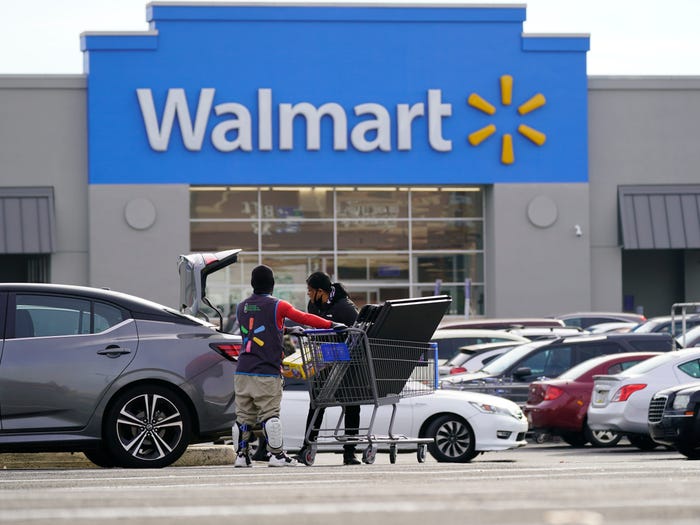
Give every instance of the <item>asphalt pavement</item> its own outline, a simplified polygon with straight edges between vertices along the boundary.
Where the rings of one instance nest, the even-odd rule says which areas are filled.
[[[40,453],[31,452],[27,453],[12,453],[0,454],[0,469],[35,469],[74,468],[78,469],[91,468],[99,468],[91,462],[81,453]],[[199,444],[190,446],[179,460],[173,466],[207,466],[232,465],[234,460],[233,448],[229,445]]]

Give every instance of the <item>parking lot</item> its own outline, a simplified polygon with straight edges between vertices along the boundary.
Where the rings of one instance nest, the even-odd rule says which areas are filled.
[[[396,464],[390,464],[387,453],[378,455],[376,464],[343,468],[340,454],[320,454],[314,467],[273,469],[260,462],[251,469],[235,469],[230,466],[176,467],[153,470],[43,468],[39,469],[6,469],[0,476],[0,523],[8,523],[140,523],[221,523],[235,518],[260,523],[317,524],[399,524],[452,523],[576,525],[684,523],[698,523],[700,512],[696,491],[700,478],[700,462],[690,462],[675,452],[662,449],[645,453],[627,445],[604,449],[576,449],[557,443],[546,443],[509,451],[485,453],[468,464],[437,463],[430,458],[421,465],[412,453],[400,454]]]

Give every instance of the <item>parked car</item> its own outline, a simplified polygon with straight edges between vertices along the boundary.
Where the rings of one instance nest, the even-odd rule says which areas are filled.
[[[455,320],[445,319],[439,326],[440,329],[493,329],[498,330],[512,328],[535,327],[564,327],[565,323],[560,320],[552,318],[475,318],[466,320]]]
[[[592,334],[615,333],[628,333],[640,323],[630,322],[607,322],[589,326],[586,331]]]
[[[679,315],[674,317],[670,316],[660,316],[651,318],[635,327],[632,331],[639,333],[646,333],[659,332],[672,333],[672,323],[674,336],[682,335],[683,317]],[[696,326],[700,325],[700,314],[690,314],[685,316],[685,320],[686,332]]]
[[[448,329],[450,330],[437,329],[431,338],[431,342],[437,343],[438,347],[438,364],[441,365],[458,352],[460,347],[467,345],[500,342],[517,342],[522,343],[530,341],[526,337],[498,330],[474,329]]]
[[[689,459],[695,460],[700,459],[700,382],[695,381],[691,383],[674,386],[657,392],[651,399],[648,412],[648,421],[650,436],[656,442],[676,449]]]
[[[614,431],[591,431],[587,421],[587,412],[590,401],[594,375],[609,374],[616,374],[649,358],[661,354],[657,352],[631,352],[599,356],[580,363],[562,374],[558,378],[530,383],[528,399],[524,411],[528,419],[530,430],[535,432],[556,435],[572,446],[581,447],[588,443],[596,447],[612,446],[617,444],[622,436]]]
[[[580,327],[586,329],[593,325],[611,322],[632,322],[638,324],[645,322],[647,319],[644,315],[626,312],[578,312],[559,315],[555,316],[556,319],[560,319],[568,326]]]
[[[578,335],[582,335],[586,333],[583,329],[575,327],[523,327],[521,328],[511,328],[503,330],[509,333],[522,336],[532,341],[542,339],[552,339],[564,337],[569,337]]]
[[[176,461],[190,444],[211,441],[222,434],[229,434],[234,417],[233,375],[241,342],[241,337],[217,331],[213,324],[142,298],[104,289],[52,284],[2,283],[0,289],[0,452],[81,451],[96,465],[144,468],[164,467]],[[210,254],[209,263],[190,268],[198,274],[186,276],[186,280],[204,285],[204,268],[235,262],[238,250]],[[201,300],[203,295],[193,292],[188,298]]]
[[[438,370],[440,376],[479,370],[489,362],[499,356],[520,344],[512,341],[507,342],[490,343],[471,345],[466,345],[460,348],[457,354],[453,355],[444,365],[440,365]]]
[[[533,381],[557,377],[574,366],[591,358],[604,355],[635,351],[669,351],[672,347],[672,340],[669,334],[610,334],[601,336],[584,335],[567,338],[534,341],[517,347],[497,358],[477,372],[445,376],[440,379],[441,387],[473,390],[505,397],[522,405],[527,401],[529,385]]]
[[[469,371],[474,372],[479,370],[489,362],[517,345],[512,341],[497,343],[487,343],[480,345],[468,345],[463,347],[447,361],[439,367],[439,375],[445,375],[461,373]],[[509,333],[522,336],[529,340],[550,339],[568,336],[579,335],[583,333],[580,328],[566,327],[527,327],[523,328],[504,330]]]
[[[468,462],[481,453],[520,447],[526,445],[527,422],[520,408],[510,401],[493,396],[469,392],[436,390],[432,393],[413,397],[404,397],[396,405],[396,412],[393,428],[393,435],[423,438],[433,438],[434,442],[428,445],[428,452],[439,462]],[[306,383],[290,380],[284,389],[281,413],[283,423],[285,447],[290,451],[298,451],[304,443],[306,418],[309,405],[309,393]],[[391,406],[381,406],[377,411],[372,428],[379,435],[387,432],[391,415]],[[335,429],[338,424],[342,427],[341,407],[326,408],[322,428]],[[319,452],[342,450],[342,444],[328,436],[328,432],[321,432],[319,439]],[[361,407],[361,427],[368,428],[373,406]],[[399,449],[417,449],[415,444],[400,444]]]
[[[634,446],[643,450],[652,450],[658,445],[651,439],[648,424],[648,410],[651,399],[657,391],[676,385],[683,384],[700,378],[700,349],[686,349],[666,353],[647,360],[616,375],[595,375],[591,401],[588,411],[588,424],[592,430],[609,430],[624,434]]]
[[[700,346],[700,325],[696,325],[688,330],[685,334],[681,334],[676,337],[676,340],[679,348],[690,348]]]

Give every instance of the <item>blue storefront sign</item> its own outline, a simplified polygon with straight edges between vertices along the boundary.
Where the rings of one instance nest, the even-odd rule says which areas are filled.
[[[92,184],[174,183],[228,185],[388,184],[393,185],[479,184],[533,182],[586,182],[588,178],[586,52],[590,46],[588,36],[528,36],[521,33],[526,8],[509,6],[476,7],[258,6],[170,4],[154,3],[146,8],[151,30],[143,33],[82,35],[88,78],[89,179]]]

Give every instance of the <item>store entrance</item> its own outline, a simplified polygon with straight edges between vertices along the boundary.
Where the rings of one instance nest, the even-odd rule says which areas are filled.
[[[625,311],[639,311],[648,317],[670,315],[672,304],[695,299],[687,296],[686,273],[693,270],[687,266],[686,250],[622,250],[622,271],[623,307]],[[696,265],[696,272],[700,266]]]
[[[49,255],[44,255],[4,254],[0,256],[0,282],[29,282],[38,283],[49,282]]]

